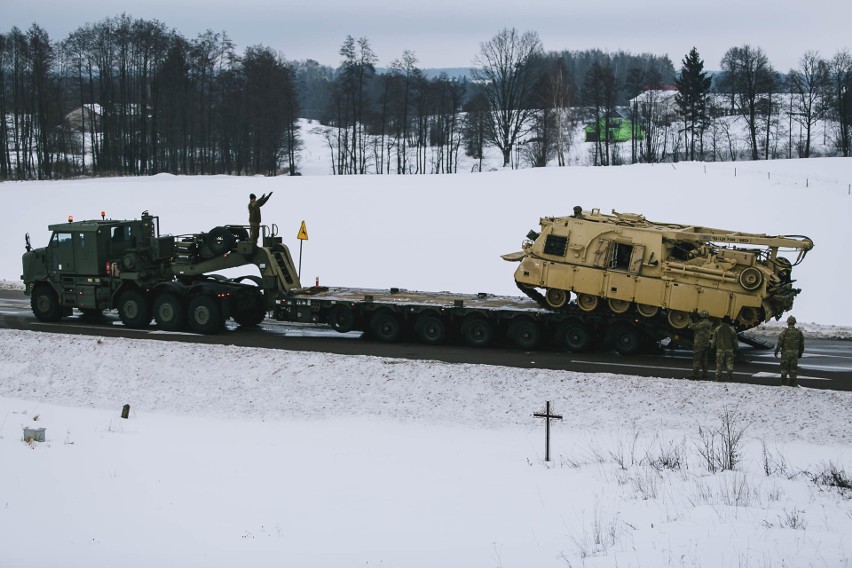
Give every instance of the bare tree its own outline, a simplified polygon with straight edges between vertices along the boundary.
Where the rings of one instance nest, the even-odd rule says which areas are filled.
[[[759,102],[764,99],[763,106],[771,107],[765,99],[768,93],[774,90],[775,72],[762,49],[746,45],[729,49],[723,57],[721,64],[722,69],[725,74],[724,84],[729,89],[735,109],[746,121],[749,132],[752,156],[753,161],[759,159],[759,148],[757,137],[761,112],[759,106]]]
[[[829,83],[828,64],[815,51],[807,51],[800,60],[799,68],[788,73],[788,80],[791,90],[791,94],[795,100],[795,112],[791,113],[792,119],[801,125],[805,131],[805,139],[801,155],[806,158],[810,157],[811,151],[812,132],[816,122],[822,118],[824,96]]]
[[[837,142],[842,156],[847,157],[852,156],[852,56],[848,50],[838,51],[829,64],[830,101],[831,113],[838,124],[838,131]]]
[[[536,32],[525,32],[521,34],[515,29],[504,28],[490,40],[480,44],[480,52],[474,59],[473,77],[480,85],[489,103],[490,119],[486,133],[486,138],[501,150],[503,157],[503,167],[510,165],[512,150],[527,126],[527,122],[533,109],[530,108],[529,99],[537,78],[537,63],[543,52],[541,42]]]

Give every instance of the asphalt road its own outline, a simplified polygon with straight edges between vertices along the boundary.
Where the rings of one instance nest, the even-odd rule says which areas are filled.
[[[595,373],[610,373],[683,379],[691,375],[691,351],[665,348],[658,353],[624,356],[611,352],[576,353],[547,350],[528,352],[509,347],[498,347],[477,349],[454,345],[431,346],[413,342],[386,344],[364,338],[360,332],[340,334],[324,326],[320,326],[269,321],[254,329],[240,328],[230,323],[224,333],[212,336],[165,332],[153,328],[138,330],[126,329],[114,314],[106,314],[101,321],[91,322],[75,315],[55,324],[40,322],[32,314],[27,297],[20,291],[0,290],[0,328],[29,330],[38,332],[120,337],[209,344],[218,344],[352,355],[367,355],[416,360],[434,360],[447,362],[577,371]],[[799,383],[803,386],[821,389],[852,390],[852,342],[848,341],[807,338],[805,355],[799,362]],[[779,382],[779,366],[770,349],[761,349],[741,344],[734,372],[734,381],[776,386]]]

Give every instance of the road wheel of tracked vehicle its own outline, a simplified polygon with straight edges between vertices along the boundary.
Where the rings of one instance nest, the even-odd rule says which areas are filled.
[[[541,328],[533,321],[526,318],[516,318],[510,324],[508,330],[508,337],[515,346],[523,350],[533,350],[537,348],[541,340]]]
[[[612,298],[608,298],[608,306],[612,312],[618,314],[622,314],[628,311],[630,307],[631,302],[624,300]]]
[[[162,293],[156,297],[154,303],[153,314],[158,328],[167,331],[180,331],[185,329],[187,320],[187,312],[184,303],[178,295],[171,293]]]
[[[740,274],[738,279],[741,286],[746,290],[752,291],[758,289],[763,283],[763,273],[758,269],[754,267],[746,267]]]
[[[580,309],[584,311],[589,312],[594,311],[598,307],[599,303],[599,297],[587,294],[579,294],[577,298],[577,304]]]
[[[206,243],[211,252],[216,256],[224,254],[232,249],[236,240],[234,235],[227,228],[219,226],[213,229],[207,234]]]
[[[349,307],[341,304],[337,304],[330,309],[327,318],[327,323],[335,330],[341,333],[346,333],[354,329],[355,319],[355,315]]]
[[[267,312],[266,300],[264,295],[258,291],[252,293],[238,312],[234,315],[234,319],[239,326],[246,327],[254,327],[259,325],[266,318]]]
[[[467,344],[472,347],[484,347],[490,344],[493,338],[493,326],[488,320],[481,316],[467,316],[462,324],[461,331],[463,336]]]
[[[53,289],[47,285],[43,284],[36,287],[32,293],[31,302],[31,307],[34,314],[39,321],[50,322],[55,322],[60,320],[63,312],[57,295]]]
[[[570,322],[560,326],[557,332],[558,343],[563,347],[575,352],[584,352],[590,348],[592,340],[592,335],[587,326],[578,322]]]
[[[382,342],[387,343],[395,342],[400,338],[402,329],[399,319],[394,313],[387,310],[382,310],[374,313],[370,321],[370,328],[375,337]]]
[[[566,305],[570,297],[570,293],[564,290],[553,288],[548,288],[545,294],[545,299],[549,307],[555,309],[560,309]]]
[[[687,327],[690,321],[690,315],[686,312],[678,310],[670,310],[667,315],[667,319],[669,324],[676,329],[683,329]]]
[[[139,329],[147,327],[150,323],[152,319],[152,307],[149,299],[144,293],[139,290],[132,289],[126,291],[120,296],[118,304],[118,311],[119,317],[126,327],[134,329]]]
[[[637,304],[637,312],[644,317],[651,318],[655,316],[659,313],[659,307],[645,304]]]
[[[221,306],[219,301],[216,297],[206,294],[202,294],[195,297],[190,301],[188,311],[188,320],[190,329],[196,333],[207,334],[215,334],[221,332],[224,327],[224,318]]]
[[[442,320],[435,315],[427,313],[419,317],[415,325],[415,329],[420,340],[424,343],[432,345],[440,344],[445,342],[447,335],[446,326]]]
[[[752,328],[759,324],[762,320],[760,310],[757,308],[747,306],[742,308],[737,318],[737,323],[744,328]]]
[[[613,346],[616,351],[623,355],[632,355],[639,351],[641,344],[641,335],[637,329],[628,325],[620,326],[614,333],[613,340]]]

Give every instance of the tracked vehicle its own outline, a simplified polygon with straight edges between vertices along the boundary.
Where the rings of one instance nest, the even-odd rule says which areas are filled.
[[[520,263],[513,276],[520,289],[543,306],[556,311],[572,308],[588,313],[607,311],[616,314],[634,314],[642,318],[664,318],[674,331],[687,328],[692,313],[705,310],[714,318],[730,317],[740,332],[788,312],[800,290],[793,287],[792,270],[814,246],[812,240],[804,236],[792,235],[774,236],[679,224],[653,222],[638,214],[613,212],[610,216],[597,209],[582,211],[578,206],[573,216],[540,218],[540,231],[530,231],[520,251],[504,255],[505,260]],[[797,255],[792,262],[778,253],[784,249]]]

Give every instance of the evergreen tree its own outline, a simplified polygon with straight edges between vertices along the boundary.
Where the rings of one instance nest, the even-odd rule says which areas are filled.
[[[682,61],[683,66],[675,82],[678,92],[674,98],[679,112],[683,118],[687,137],[688,160],[695,160],[695,147],[696,139],[703,140],[703,130],[709,125],[708,104],[708,98],[712,80],[704,71],[704,63],[694,46]]]

